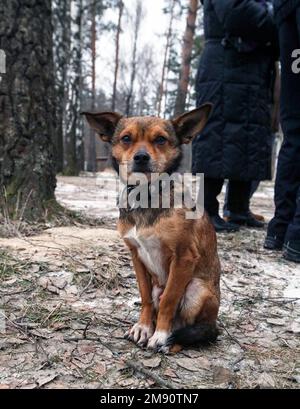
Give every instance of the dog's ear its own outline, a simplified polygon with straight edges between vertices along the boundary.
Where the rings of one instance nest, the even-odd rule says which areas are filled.
[[[205,126],[212,108],[212,104],[206,103],[198,108],[182,115],[173,120],[172,121],[176,134],[182,144],[187,144],[191,142],[194,137],[202,131]]]
[[[91,128],[95,130],[99,135],[101,139],[105,142],[111,142],[116,128],[118,123],[122,117],[122,115],[114,112],[91,113],[87,112],[84,112],[81,114],[85,116]]]

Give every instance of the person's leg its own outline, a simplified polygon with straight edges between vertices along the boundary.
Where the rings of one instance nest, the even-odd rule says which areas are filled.
[[[239,230],[238,226],[225,222],[219,215],[219,203],[217,197],[221,193],[224,180],[220,179],[204,178],[204,206],[217,232],[226,232],[237,231]]]
[[[239,214],[239,215],[247,217],[249,209],[250,197],[252,183],[251,181],[247,182],[243,181],[234,181],[230,180],[228,186],[228,209],[230,213]]]
[[[265,248],[270,249],[281,249],[285,239],[289,225],[293,220],[296,210],[296,199],[300,181],[300,115],[299,111],[300,101],[300,75],[293,72],[292,67],[293,61],[292,54],[294,50],[300,48],[299,28],[300,20],[300,11],[298,10],[296,19],[296,14],[292,15],[282,23],[279,29],[279,35],[281,55],[282,78],[281,93],[281,122],[284,135],[284,140],[280,152],[278,162],[275,186],[275,214],[273,219],[269,222],[267,237],[265,243]]]
[[[229,218],[230,216],[230,212],[228,209],[228,193],[229,181],[226,186],[226,190],[224,202],[223,213],[225,220]],[[251,187],[250,198],[252,198],[252,197],[258,188],[260,183],[260,181],[252,181],[251,183]],[[259,221],[264,221],[264,217],[260,215],[252,215]]]
[[[290,223],[286,234],[284,256],[288,260],[296,262],[300,262],[300,182],[296,202],[296,208],[294,217],[292,223]]]
[[[223,179],[206,178],[205,176],[204,183],[204,205],[205,209],[209,215],[210,216],[214,216],[219,214],[219,203],[217,198],[218,196],[221,192],[224,181]]]
[[[230,217],[230,213],[228,209],[228,192],[229,180],[226,184],[226,187],[224,200],[223,213],[223,217],[226,218]]]
[[[257,190],[260,184],[260,181],[252,181],[251,186],[250,198],[252,198],[252,197]]]
[[[250,201],[252,186],[252,181],[244,182],[246,181],[230,181],[228,189],[228,208],[230,215],[228,221],[236,224],[245,225],[249,227],[253,227],[260,228],[264,226],[264,223],[256,219],[250,211]]]

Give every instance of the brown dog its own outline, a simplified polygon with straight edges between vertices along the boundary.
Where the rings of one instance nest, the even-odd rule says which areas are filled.
[[[187,208],[172,208],[167,209],[160,207],[155,209],[121,209],[118,230],[131,252],[141,297],[142,307],[139,321],[129,331],[126,337],[139,345],[164,352],[177,351],[183,346],[211,342],[217,338],[216,320],[218,313],[220,298],[219,282],[220,278],[220,266],[217,250],[216,234],[206,214],[200,218],[193,220],[185,218]],[[149,179],[154,172],[172,174],[178,169],[182,158],[181,145],[189,143],[195,135],[199,134],[205,125],[211,109],[211,104],[206,104],[171,121],[153,117],[124,118],[120,114],[108,112],[100,113],[84,113],[90,125],[104,141],[111,143],[113,164],[118,172],[121,164],[127,164],[126,175],[121,172],[120,176],[124,178],[135,172],[143,173]]]

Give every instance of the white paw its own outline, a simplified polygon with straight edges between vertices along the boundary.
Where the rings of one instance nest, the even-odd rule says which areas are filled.
[[[165,346],[165,345],[170,334],[166,331],[161,331],[157,330],[149,340],[147,347],[150,349],[152,349],[156,350],[161,349],[161,347]]]
[[[137,323],[131,328],[125,336],[128,339],[142,346],[146,344],[149,339],[153,334],[153,332],[154,332],[152,327]]]

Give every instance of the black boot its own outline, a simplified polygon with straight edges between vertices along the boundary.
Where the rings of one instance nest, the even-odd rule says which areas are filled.
[[[241,214],[233,213],[231,211],[228,221],[235,224],[249,227],[258,228],[263,228],[266,224],[260,221],[259,221],[253,216],[251,212],[249,212],[245,214]]]
[[[265,249],[270,250],[278,250],[278,251],[282,250],[284,241],[284,239],[280,238],[281,237],[267,235],[265,239],[264,246]]]
[[[213,215],[215,216],[210,216],[210,219],[215,228],[216,232],[235,232],[239,231],[239,226],[236,224],[231,223],[227,222],[218,215]]]
[[[291,241],[287,241],[284,245],[284,250],[283,255],[286,260],[291,261],[298,263],[300,263],[300,240],[289,240]]]

